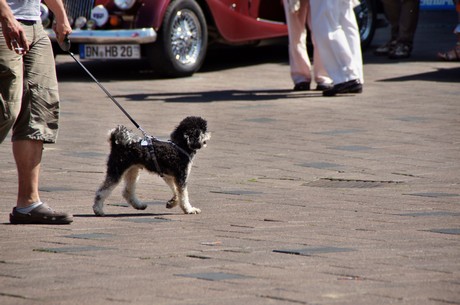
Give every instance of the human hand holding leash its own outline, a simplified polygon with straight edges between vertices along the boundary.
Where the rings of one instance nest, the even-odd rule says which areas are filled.
[[[65,35],[64,39],[60,43],[58,40],[58,43],[61,49],[66,52],[69,52],[70,50],[71,45],[70,40],[68,37],[68,35]]]

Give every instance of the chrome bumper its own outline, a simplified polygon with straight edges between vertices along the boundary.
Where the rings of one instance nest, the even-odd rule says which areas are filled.
[[[73,43],[98,44],[145,44],[155,42],[157,38],[157,34],[153,28],[139,28],[141,29],[121,30],[73,30],[69,37],[70,41]],[[56,41],[56,36],[53,30],[47,28],[48,35],[52,41]]]

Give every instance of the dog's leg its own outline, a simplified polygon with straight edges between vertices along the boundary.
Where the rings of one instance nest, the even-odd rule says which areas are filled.
[[[104,216],[103,206],[104,202],[106,199],[111,193],[118,183],[119,183],[120,179],[119,177],[114,178],[109,175],[107,175],[104,182],[101,187],[97,190],[94,201],[93,209],[94,213],[98,216]]]
[[[173,197],[166,203],[166,208],[170,209],[175,207],[179,203],[178,198],[178,192],[176,186],[176,185],[174,182],[174,178],[169,176],[164,176],[163,179],[166,183],[171,189],[173,193]]]
[[[183,187],[179,186],[177,187],[179,200],[180,206],[184,213],[187,214],[197,214],[201,213],[201,209],[193,207],[192,206],[189,201],[187,186],[185,184]]]
[[[136,209],[141,210],[142,210],[146,209],[147,205],[146,204],[139,201],[136,197],[135,192],[136,184],[139,178],[140,167],[136,166],[132,166],[132,167],[128,169],[124,175],[125,185],[122,195],[130,205]]]

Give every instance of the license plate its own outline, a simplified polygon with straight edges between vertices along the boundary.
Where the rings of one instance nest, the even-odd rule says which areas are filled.
[[[85,45],[80,45],[80,58],[83,59],[141,59],[140,49],[140,45],[97,45],[87,44]]]

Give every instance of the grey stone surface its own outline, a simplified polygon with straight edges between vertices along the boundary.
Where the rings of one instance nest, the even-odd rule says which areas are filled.
[[[400,62],[374,57],[371,49],[365,52],[365,82],[363,94],[324,99],[318,92],[292,92],[286,48],[261,48],[256,51],[246,50],[239,56],[225,50],[212,53],[202,72],[185,79],[160,79],[130,63],[85,63],[148,133],[165,138],[185,115],[201,115],[207,119],[213,135],[207,148],[199,152],[195,160],[189,184],[191,203],[203,210],[201,215],[183,215],[179,209],[167,210],[164,205],[171,195],[168,187],[157,177],[142,173],[137,190],[140,199],[149,203],[146,211],[137,211],[125,204],[119,186],[107,201],[106,217],[95,217],[91,208],[94,194],[104,177],[108,130],[121,123],[131,127],[130,122],[72,60],[64,56],[57,57],[62,109],[59,143],[45,147],[41,179],[41,197],[56,209],[74,213],[74,223],[68,226],[10,225],[7,219],[16,199],[16,170],[8,140],[0,146],[0,304],[188,304],[294,304],[337,305],[402,304],[433,305],[460,304],[460,190],[460,65],[454,62],[440,62],[435,59],[436,51],[450,48],[456,40],[451,33],[455,20],[454,12],[435,14],[423,12],[412,58]],[[313,187],[309,184],[320,180],[377,183],[379,187]],[[386,40],[388,28],[379,30],[373,48]],[[368,147],[373,149],[338,150],[336,147]],[[258,52],[271,52],[260,61]],[[290,255],[273,251],[298,252]],[[226,62],[217,64],[213,56]]]

